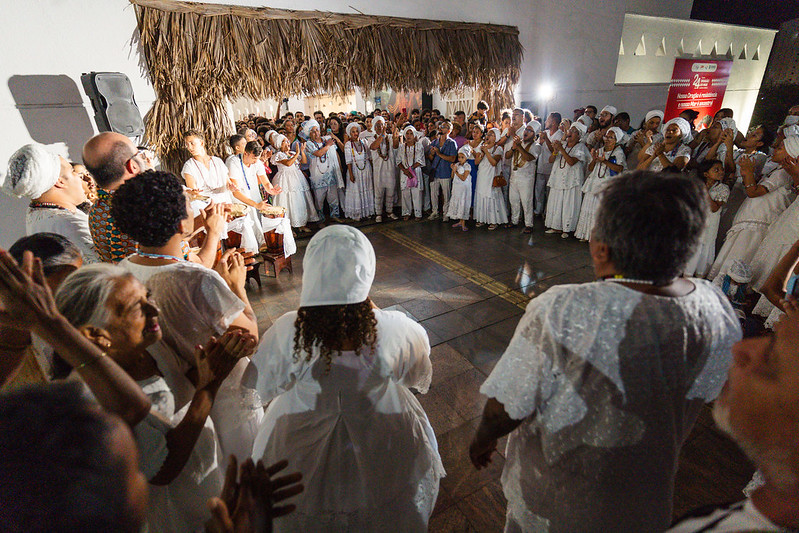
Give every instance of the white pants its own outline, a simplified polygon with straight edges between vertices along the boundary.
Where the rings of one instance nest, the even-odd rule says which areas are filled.
[[[509,199],[511,211],[511,222],[515,225],[519,223],[521,211],[523,210],[525,226],[529,227],[533,227],[534,212],[533,197],[535,178],[532,175],[528,178],[512,178],[509,182]]]
[[[375,213],[380,217],[383,213],[384,197],[385,199],[385,211],[389,214],[393,213],[395,189],[393,186],[387,187],[382,187],[376,184],[375,185]]]
[[[426,211],[431,209],[431,198],[430,179],[428,175],[420,172],[421,180],[423,184],[423,196],[422,200],[423,210]]]
[[[337,218],[340,216],[340,201],[336,186],[331,184],[327,187],[317,188],[312,189],[315,201],[315,205],[320,221],[324,221],[324,205],[326,199],[330,210],[330,216]]]
[[[550,174],[546,173],[536,173],[534,199],[534,208],[536,216],[545,214],[545,206],[548,194],[548,189],[547,185]]]
[[[439,194],[443,195],[443,209],[442,213],[446,218],[449,208],[451,182],[451,178],[447,179],[436,179],[430,182],[430,190],[432,205],[432,214],[439,214]]]
[[[416,188],[402,189],[402,216],[409,216],[411,213],[411,208],[412,206],[415,218],[421,218],[422,214],[422,191],[417,186]]]

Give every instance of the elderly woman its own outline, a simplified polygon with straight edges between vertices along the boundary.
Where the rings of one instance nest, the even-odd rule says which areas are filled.
[[[665,168],[673,166],[682,171],[691,158],[691,150],[687,143],[691,141],[691,130],[689,122],[682,118],[678,117],[670,120],[663,127],[664,141],[655,143],[654,138],[647,137],[647,142],[643,147],[638,158],[639,162],[637,168],[639,170],[661,171]]]
[[[77,207],[87,201],[82,180],[65,157],[67,148],[62,144],[46,146],[36,143],[23,146],[12,155],[8,163],[8,170],[3,180],[2,189],[6,194],[31,201],[26,216],[26,230],[29,235],[41,232],[55,233],[63,236],[79,247],[87,264],[100,261],[90,232],[87,214]]]
[[[545,218],[546,233],[561,233],[561,238],[568,238],[570,233],[576,230],[580,214],[582,198],[581,188],[585,178],[585,167],[588,163],[590,158],[590,152],[582,141],[588,131],[583,121],[577,120],[567,129],[567,133],[564,137],[565,144],[561,141],[552,141],[552,152],[549,159],[553,166],[547,186],[549,190]]]
[[[192,401],[182,410],[176,410],[174,397],[163,376],[167,368],[158,366],[158,359],[170,357],[169,348],[160,342],[162,334],[158,320],[158,311],[144,286],[122,267],[106,264],[98,264],[85,267],[68,276],[56,293],[56,305],[68,321],[118,365],[139,384],[154,406],[151,412],[134,430],[140,454],[141,468],[152,487],[148,517],[150,531],[192,532],[200,528],[209,517],[205,501],[221,491],[223,472],[218,463],[220,450],[213,424],[208,418],[217,393],[223,381],[241,358],[251,354],[257,344],[254,337],[240,331],[225,334],[219,341],[212,337],[205,348],[197,351],[198,377]],[[157,359],[151,352],[160,354]]]
[[[321,230],[309,243],[304,260],[303,286],[299,310],[282,315],[267,332],[253,361],[258,368],[258,391],[266,401],[274,397],[267,409],[253,451],[253,458],[285,457],[302,474],[306,492],[298,499],[296,512],[275,522],[275,532],[295,531],[424,532],[437,497],[439,480],[444,474],[434,433],[420,404],[408,388],[426,392],[432,377],[428,338],[423,328],[401,313],[376,309],[368,297],[375,272],[375,252],[363,233],[349,226],[335,225]]]
[[[480,391],[489,398],[469,452],[477,468],[485,467],[501,438],[509,433],[502,483],[508,502],[505,532],[544,531],[551,533],[581,531],[662,531],[670,525],[674,476],[680,449],[704,404],[716,398],[725,382],[731,346],[741,335],[738,320],[725,296],[708,282],[680,277],[703,229],[706,212],[703,190],[696,179],[637,171],[613,178],[604,190],[590,244],[590,253],[598,282],[554,287],[531,301],[508,347]]]
[[[478,228],[488,223],[488,230],[496,230],[499,224],[508,224],[507,206],[503,195],[502,186],[494,185],[495,177],[502,175],[502,162],[504,158],[503,148],[496,143],[501,135],[499,128],[492,128],[485,134],[485,140],[475,154],[475,162],[478,168],[477,173],[477,182],[475,193],[473,217],[477,223]]]
[[[345,159],[348,169],[347,177],[350,183],[346,190],[344,212],[347,217],[356,221],[375,215],[374,188],[369,149],[366,141],[359,138],[360,128],[354,121],[347,126],[346,131],[348,138],[344,148]]]
[[[304,136],[308,139],[305,149],[309,163],[310,181],[315,199],[317,215],[321,221],[325,221],[324,210],[324,205],[327,200],[330,217],[333,221],[340,222],[340,204],[337,189],[344,186],[337,164],[336,140],[331,137],[322,137],[319,123],[313,119],[305,122],[302,127]]]

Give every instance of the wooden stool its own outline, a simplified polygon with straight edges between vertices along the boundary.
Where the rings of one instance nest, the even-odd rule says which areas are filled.
[[[261,257],[265,260],[265,274],[270,277],[274,277],[277,279],[279,274],[283,269],[288,269],[293,275],[293,269],[291,259],[291,257],[286,257],[283,253],[277,254],[266,252],[262,252]],[[266,266],[267,264],[271,265],[271,269]],[[270,272],[270,270],[274,272],[274,276]]]
[[[259,272],[261,264],[265,261],[257,255],[252,258],[256,261],[252,267],[252,269],[247,271],[246,276],[245,284],[251,280],[255,281],[260,291],[262,286]]]

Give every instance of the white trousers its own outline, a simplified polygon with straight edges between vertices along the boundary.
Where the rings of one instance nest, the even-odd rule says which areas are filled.
[[[417,186],[416,188],[404,189],[402,191],[402,216],[409,216],[411,213],[412,208],[416,218],[421,218],[422,214],[422,192]]]
[[[332,184],[327,187],[317,188],[313,189],[313,193],[315,201],[315,205],[320,221],[324,221],[324,205],[326,199],[330,210],[330,216],[337,218],[340,216],[340,201],[336,186]]]
[[[375,213],[380,217],[383,213],[383,207],[385,204],[385,211],[389,214],[393,213],[395,198],[395,187],[392,186],[388,187],[382,187],[375,183]]]
[[[536,173],[534,200],[534,208],[536,216],[545,214],[545,207],[548,194],[548,189],[547,185],[550,174],[540,173]]]
[[[509,199],[511,211],[511,222],[515,225],[519,223],[521,211],[523,210],[525,226],[532,227],[534,218],[534,196],[535,179],[532,175],[528,178],[511,178],[509,182]]]
[[[430,186],[432,206],[432,214],[439,214],[439,196],[443,195],[443,215],[447,216],[449,209],[451,186],[451,178],[447,179],[436,179],[430,182]]]
[[[423,211],[427,211],[431,209],[431,198],[430,179],[428,175],[420,172],[423,185],[423,197],[422,199]]]

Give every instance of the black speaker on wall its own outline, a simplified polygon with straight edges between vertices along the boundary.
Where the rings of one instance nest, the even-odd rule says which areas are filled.
[[[140,111],[135,101],[131,84],[129,79],[125,74],[116,72],[90,72],[81,75],[81,81],[85,92],[90,99],[94,110],[94,118],[99,131],[112,131],[131,137],[141,136],[144,132],[144,126]]]

